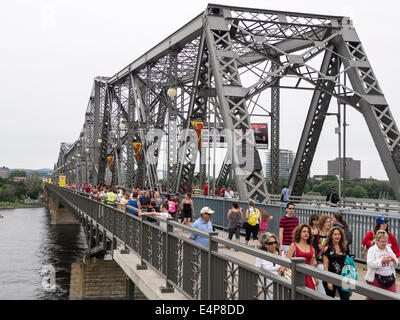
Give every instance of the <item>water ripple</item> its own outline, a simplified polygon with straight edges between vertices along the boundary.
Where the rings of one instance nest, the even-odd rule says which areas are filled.
[[[47,208],[31,208],[25,209],[2,210],[1,214],[6,218],[0,220],[0,241],[2,250],[0,250],[0,300],[63,300],[68,299],[69,293],[70,271],[71,264],[82,260],[83,254],[87,247],[83,231],[79,225],[50,225],[50,213]],[[45,289],[42,285],[43,276],[43,267],[47,265],[52,265],[55,270],[56,278],[55,289],[50,291]]]

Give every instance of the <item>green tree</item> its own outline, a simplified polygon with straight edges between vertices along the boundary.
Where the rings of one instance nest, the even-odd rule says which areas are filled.
[[[360,198],[368,198],[368,194],[364,187],[360,186],[362,185],[356,185],[352,191],[352,193],[351,197]]]
[[[0,201],[11,202],[15,202],[17,199],[15,195],[15,191],[13,186],[9,184],[5,185],[3,185],[0,189]]]
[[[27,176],[26,171],[18,170],[10,172],[9,176],[9,180],[12,181],[13,178],[16,177],[25,177]]]
[[[312,191],[314,192],[318,192],[320,195],[325,196],[328,194],[331,189],[331,187],[336,187],[334,188],[338,189],[338,181],[328,180],[329,181],[324,181],[319,184],[320,185],[315,185]]]
[[[322,182],[329,181],[338,181],[337,176],[335,175],[327,175],[322,178]]]
[[[42,190],[42,182],[37,173],[38,172],[36,172],[29,177],[28,176],[24,182],[24,184],[26,188],[26,195],[32,199],[37,199]]]

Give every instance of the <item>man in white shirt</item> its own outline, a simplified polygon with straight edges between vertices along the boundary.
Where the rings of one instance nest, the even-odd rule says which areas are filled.
[[[159,222],[159,226],[165,231],[167,231],[167,223],[165,222],[164,221],[169,218],[173,219],[172,218],[168,211],[168,204],[164,202],[163,202],[160,207],[161,212],[155,212],[157,211],[149,212],[142,212],[141,215],[145,215],[158,216],[162,218]]]
[[[230,186],[228,186],[228,188],[225,192],[224,196],[227,198],[232,198],[234,197],[234,193]]]

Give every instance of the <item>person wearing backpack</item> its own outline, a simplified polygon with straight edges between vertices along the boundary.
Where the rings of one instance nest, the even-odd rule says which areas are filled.
[[[331,207],[336,207],[341,206],[341,203],[340,198],[337,192],[335,187],[331,187],[331,189],[329,193],[327,194],[326,201],[326,205],[328,205]]]
[[[247,220],[246,233],[245,239],[245,243],[247,246],[251,236],[251,234],[253,239],[255,248],[258,248],[258,234],[261,221],[261,217],[259,209],[255,208],[254,205],[253,201],[249,201],[248,208],[246,211],[245,219]]]

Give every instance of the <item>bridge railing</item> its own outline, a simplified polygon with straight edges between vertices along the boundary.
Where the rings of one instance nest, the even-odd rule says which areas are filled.
[[[140,256],[143,265],[147,265],[161,274],[166,280],[167,285],[178,290],[191,299],[249,300],[260,299],[288,300],[293,299],[316,299],[331,300],[331,298],[305,287],[305,276],[310,275],[341,287],[345,284],[349,284],[348,279],[341,276],[306,265],[304,258],[295,258],[289,259],[252,248],[218,237],[217,233],[206,233],[180,224],[174,221],[166,220],[166,230],[145,220],[144,216],[138,217],[124,211],[88,198],[73,191],[52,185],[46,184],[48,191],[56,196],[63,205],[67,207],[81,219],[90,220],[108,237],[112,239],[112,249],[117,249],[117,243]],[[262,270],[251,264],[231,256],[218,249],[222,246],[234,248],[245,253],[283,266],[292,270],[292,276],[291,280]],[[368,285],[361,281],[352,281],[350,287],[352,291],[376,299],[400,299],[400,295]],[[209,246],[205,247],[190,239],[185,232],[192,232],[209,239]]]
[[[379,211],[383,212],[400,213],[400,203],[395,200],[378,199],[360,198],[349,198],[342,199],[342,208],[356,209],[359,210]],[[304,196],[289,196],[289,200],[298,204],[310,205],[315,206],[322,206],[322,207],[326,205],[326,197],[322,196],[302,195]],[[272,195],[271,193],[270,198],[272,203],[276,203],[280,202],[280,195]]]

